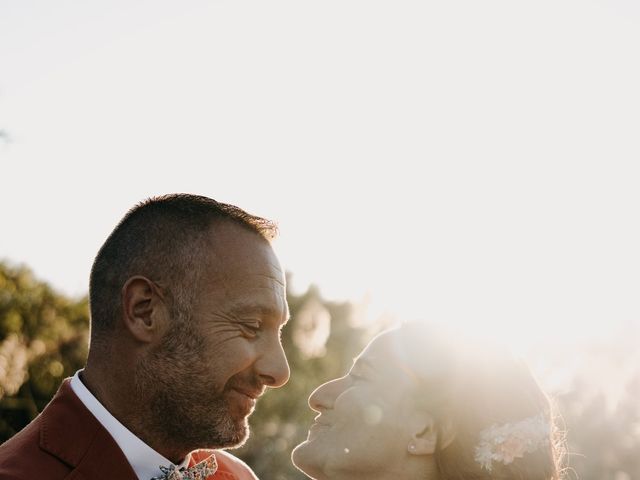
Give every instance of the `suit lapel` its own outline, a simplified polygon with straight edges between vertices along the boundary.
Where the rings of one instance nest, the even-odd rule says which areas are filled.
[[[76,479],[97,480],[138,480],[130,465],[120,449],[109,434],[104,428],[100,428],[97,432],[86,453],[68,478],[68,480]]]
[[[69,379],[65,379],[54,398],[42,413],[42,424],[40,432],[40,445],[42,449],[54,455],[73,469],[67,479],[108,480],[138,480],[136,476],[123,453],[110,435],[72,391]]]

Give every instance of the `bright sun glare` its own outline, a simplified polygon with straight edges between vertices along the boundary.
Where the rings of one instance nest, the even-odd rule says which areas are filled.
[[[451,321],[524,344],[540,341],[550,334],[569,341],[587,336],[596,337],[619,322],[637,321],[640,261],[639,197],[637,166],[640,99],[637,47],[640,43],[637,11],[627,1],[445,2],[334,1],[311,3],[287,2],[154,2],[112,2],[67,8],[42,1],[37,9],[18,3],[5,7],[0,22],[0,55],[3,59],[0,128],[11,140],[0,148],[4,178],[25,180],[6,182],[0,194],[4,222],[15,230],[2,238],[1,256],[24,263],[64,292],[85,294],[90,263],[101,242],[126,210],[146,196],[180,190],[204,194],[280,221],[279,252],[299,291],[316,282],[327,299],[369,299],[369,315]]]

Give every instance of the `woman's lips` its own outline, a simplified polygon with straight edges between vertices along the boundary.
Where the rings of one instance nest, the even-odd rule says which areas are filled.
[[[311,440],[318,435],[319,435],[324,431],[328,430],[329,429],[329,425],[325,423],[319,423],[315,422],[310,426],[307,439]]]
[[[330,426],[332,424],[331,423],[327,417],[323,414],[318,414],[314,419],[314,425],[326,426]]]

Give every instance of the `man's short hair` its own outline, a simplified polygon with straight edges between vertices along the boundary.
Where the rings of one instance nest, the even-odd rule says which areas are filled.
[[[252,215],[233,205],[218,202],[208,197],[188,194],[170,194],[147,199],[129,210],[101,247],[92,266],[89,289],[92,332],[92,341],[101,334],[113,328],[117,318],[122,314],[121,290],[127,280],[136,275],[144,276],[161,285],[170,300],[173,313],[188,311],[198,288],[198,284],[204,261],[202,254],[212,225],[220,221],[230,221],[254,232],[267,241],[271,241],[277,234],[277,227],[272,221]]]

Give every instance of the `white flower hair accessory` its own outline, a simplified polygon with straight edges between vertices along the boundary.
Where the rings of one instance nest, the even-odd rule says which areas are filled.
[[[500,425],[496,423],[480,432],[480,440],[475,449],[474,459],[484,468],[490,472],[492,468],[492,461],[500,462],[506,465],[512,463],[515,458],[521,458],[525,453],[535,451],[541,446],[549,444],[550,426],[542,413],[517,422]]]

